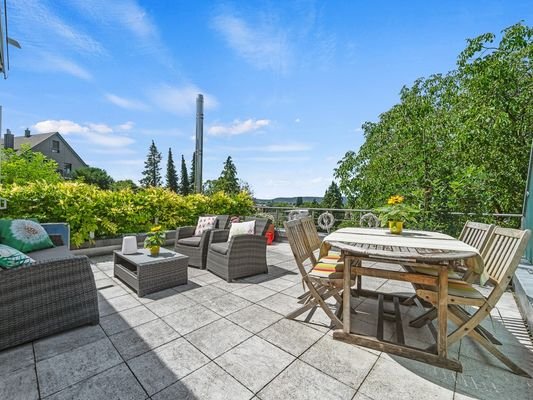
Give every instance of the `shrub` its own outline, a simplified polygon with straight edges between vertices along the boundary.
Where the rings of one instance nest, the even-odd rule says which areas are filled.
[[[198,194],[182,196],[163,188],[148,188],[135,191],[128,189],[116,191],[102,190],[92,185],[78,182],[69,182],[49,183],[41,181],[23,185],[3,185],[0,189],[0,196],[8,199],[8,207],[1,215],[8,218],[34,218],[42,222],[66,222],[70,224],[72,244],[77,245],[89,240],[90,232],[95,232],[96,237],[107,237],[128,233],[147,232],[156,220],[165,229],[174,229],[179,226],[195,224],[201,214],[219,214],[242,215],[251,214],[253,207],[253,201],[249,195],[245,193],[230,195],[221,192],[208,196]]]

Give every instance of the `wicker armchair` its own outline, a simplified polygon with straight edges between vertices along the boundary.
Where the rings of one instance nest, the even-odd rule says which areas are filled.
[[[212,232],[207,255],[207,269],[213,273],[225,279],[229,282],[235,279],[268,272],[266,257],[266,249],[267,245],[265,234],[271,221],[267,219],[262,219],[246,217],[245,221],[255,220],[255,235],[239,235],[233,236],[228,242],[229,231],[216,230]]]
[[[189,257],[189,266],[205,269],[206,264],[207,252],[210,236],[212,230],[204,231],[201,236],[194,236],[196,226],[184,226],[176,229],[175,246],[174,245],[175,251]],[[229,222],[229,215],[218,215],[215,229],[226,229]]]
[[[97,324],[99,320],[97,293],[93,274],[89,260],[86,256],[67,256],[65,258],[44,260],[26,266],[8,270],[0,270],[0,344],[0,350],[15,346],[47,336],[88,324]]]

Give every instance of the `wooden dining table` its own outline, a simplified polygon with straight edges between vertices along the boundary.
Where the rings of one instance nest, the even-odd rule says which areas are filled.
[[[462,364],[457,360],[449,357],[447,341],[448,333],[448,274],[451,269],[464,268],[473,276],[477,276],[483,284],[486,279],[483,261],[477,249],[444,233],[422,231],[404,230],[402,234],[391,234],[387,229],[365,228],[342,228],[324,237],[320,252],[323,256],[333,247],[341,250],[345,265],[343,277],[342,312],[343,328],[335,331],[332,337],[346,342],[417,360],[456,371],[462,371]],[[367,276],[409,282],[415,286],[433,287],[439,298],[436,306],[437,318],[437,329],[429,321],[427,326],[433,328],[436,344],[423,349],[405,344],[399,303],[409,304],[415,303],[422,308],[422,303],[414,296],[404,296],[363,289],[358,285],[357,295],[374,296],[378,298],[377,325],[376,337],[351,332],[351,311],[352,281],[354,272],[358,277]],[[394,303],[394,312],[387,315],[387,319],[396,321],[396,341],[383,339],[383,302],[388,300]],[[404,271],[399,271],[383,268],[383,264],[400,264]],[[416,272],[417,268],[424,267],[425,273]]]

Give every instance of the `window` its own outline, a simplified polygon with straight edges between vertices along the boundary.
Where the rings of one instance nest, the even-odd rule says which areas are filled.
[[[72,164],[69,163],[65,163],[64,166],[64,175],[66,176],[70,176],[72,172]]]
[[[60,151],[60,142],[55,140],[53,140],[52,143],[52,152],[55,153],[59,153]]]

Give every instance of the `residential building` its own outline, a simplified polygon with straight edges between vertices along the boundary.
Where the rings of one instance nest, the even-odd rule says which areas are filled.
[[[58,170],[64,177],[68,177],[77,169],[88,166],[61,135],[57,132],[42,133],[36,134],[32,134],[30,130],[26,128],[24,136],[14,136],[8,129],[4,137],[4,147],[18,150],[25,144],[29,145],[31,150],[43,153],[47,157],[56,161],[58,165]]]

